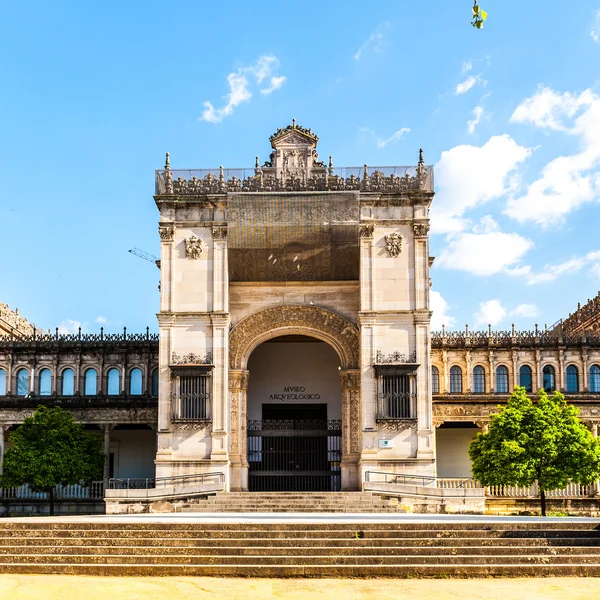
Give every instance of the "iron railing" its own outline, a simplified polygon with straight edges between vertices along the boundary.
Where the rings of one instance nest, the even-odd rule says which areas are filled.
[[[54,488],[54,497],[56,501],[73,500],[102,500],[104,497],[104,481],[94,481],[88,486],[78,484],[72,485],[59,485]],[[49,498],[46,492],[35,492],[27,485],[15,487],[0,488],[0,500],[45,500]]]
[[[177,485],[191,485],[201,483],[206,483],[209,479],[220,483],[225,483],[225,475],[221,472],[212,472],[206,473],[156,478],[110,478],[108,489],[117,489],[121,490],[136,489],[157,489]]]
[[[433,476],[410,474],[401,474],[388,472],[372,471],[365,471],[365,482],[377,482],[389,484],[397,484],[430,487],[434,487],[442,489],[475,488],[480,487],[476,481],[471,478],[442,478]]]

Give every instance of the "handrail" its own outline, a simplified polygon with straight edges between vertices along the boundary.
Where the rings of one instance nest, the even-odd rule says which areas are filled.
[[[204,473],[155,478],[109,478],[109,489],[154,489],[180,483],[189,483],[193,481],[197,483],[203,483],[206,479],[216,477],[218,483],[225,483],[225,475],[221,472]]]
[[[375,471],[365,471],[365,482],[379,481],[383,483],[413,485],[436,487],[438,488],[447,487],[444,483],[452,480],[453,484],[451,487],[456,488],[471,488],[475,482],[472,478],[451,478],[422,475],[408,474],[403,474]],[[378,476],[378,479],[371,479],[371,476]],[[383,476],[383,481],[379,478]]]

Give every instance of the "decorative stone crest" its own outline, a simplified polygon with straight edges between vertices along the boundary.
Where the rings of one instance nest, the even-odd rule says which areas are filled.
[[[174,235],[174,227],[170,225],[162,225],[158,228],[161,241],[168,242],[173,241]]]
[[[372,223],[361,223],[359,226],[359,236],[362,238],[372,238],[374,233],[375,225]]]
[[[202,239],[194,235],[193,235],[185,239],[185,254],[186,258],[195,259],[199,259],[203,251],[203,243]]]
[[[286,151],[284,151],[283,158],[283,174],[287,177],[293,177],[301,179],[306,176],[306,164],[304,154],[301,150],[297,149]]]
[[[212,234],[214,239],[226,239],[227,237],[227,227],[225,226],[217,226],[212,228]]]
[[[188,353],[181,356],[174,352],[173,351],[171,359],[171,365],[177,365],[206,364],[208,365],[213,364],[213,357],[212,352],[208,352],[203,356],[193,353]]]
[[[403,237],[395,232],[388,235],[385,235],[384,238],[388,255],[395,258],[399,256],[401,252],[402,248]]]
[[[173,421],[173,429],[180,432],[195,431],[203,430],[211,428],[212,423],[213,422],[209,419],[192,422],[181,422]]]
[[[429,230],[430,229],[428,224],[424,223],[417,223],[419,224],[415,224],[413,228],[414,232],[414,236],[418,238],[422,238],[427,237]]]
[[[397,420],[391,420],[379,421],[377,424],[377,430],[384,432],[391,431],[396,432],[400,432],[406,429],[417,429],[417,419],[401,419]]]

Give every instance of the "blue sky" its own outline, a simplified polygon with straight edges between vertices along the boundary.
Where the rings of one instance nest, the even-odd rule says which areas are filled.
[[[490,15],[483,31],[469,26],[471,0],[397,0],[393,2],[332,2],[320,5],[186,2],[40,2],[3,4],[4,29],[1,39],[0,156],[3,172],[0,200],[1,250],[0,299],[43,328],[70,330],[81,324],[85,331],[156,328],[158,270],[126,251],[135,246],[158,255],[157,213],[153,200],[154,169],[163,165],[165,151],[171,151],[173,168],[253,166],[255,154],[267,160],[269,134],[294,119],[318,133],[320,157],[333,156],[335,166],[415,164],[421,146],[427,162],[435,165],[437,193],[432,211],[431,254],[437,256],[433,271],[434,325],[516,327],[551,324],[600,290],[600,242],[598,232],[600,168],[600,0],[581,0],[576,9],[556,0],[487,0],[480,2]]]

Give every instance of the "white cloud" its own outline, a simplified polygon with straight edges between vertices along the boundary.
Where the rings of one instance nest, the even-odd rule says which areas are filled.
[[[545,227],[562,223],[568,213],[578,208],[581,204],[598,199],[600,192],[600,103],[600,97],[588,89],[579,94],[565,93],[558,93],[549,88],[541,87],[533,96],[523,101],[516,109],[511,118],[511,122],[530,123],[540,128],[560,132],[580,138],[581,150],[578,154],[556,157],[545,166],[540,177],[529,185],[524,195],[509,199],[505,213],[519,222],[536,223]],[[572,123],[566,122],[575,119]]]
[[[593,12],[593,22],[590,31],[590,35],[595,44],[600,44],[600,9]]]
[[[461,68],[461,73],[464,74],[468,72],[472,71],[473,65],[471,61],[464,61]]]
[[[460,83],[456,87],[455,94],[460,95],[464,94],[474,87],[478,80],[476,76],[469,76],[466,80]]]
[[[359,60],[364,52],[369,49],[371,49],[375,52],[379,53],[383,52],[384,48],[383,42],[384,34],[389,28],[389,22],[382,22],[377,27],[370,35],[368,39],[363,43],[354,56],[354,60]]]
[[[467,122],[467,129],[469,134],[473,134],[477,125],[479,124],[483,116],[484,112],[483,107],[479,105],[474,108],[473,113],[473,119]]]
[[[431,330],[434,331],[441,330],[442,325],[450,329],[455,325],[455,318],[448,314],[450,307],[446,300],[442,297],[440,293],[436,291],[430,291],[430,307],[433,313],[431,320]]]
[[[471,145],[462,145],[443,152],[435,168],[437,191],[431,210],[432,233],[444,233],[461,231],[465,226],[462,217],[466,211],[500,197],[514,189],[517,181],[511,176],[518,165],[530,156],[531,150],[519,145],[507,134],[492,137],[480,147]]]
[[[509,312],[510,316],[525,318],[534,318],[540,315],[540,311],[536,304],[525,304],[527,303],[519,305],[514,309]]]
[[[59,333],[64,334],[74,334],[78,333],[80,327],[82,327],[82,323],[76,320],[66,319],[61,322],[58,327]]]
[[[236,107],[252,98],[250,79],[259,85],[268,79],[269,85],[265,88],[261,89],[261,93],[266,95],[281,88],[287,79],[285,76],[277,76],[272,73],[279,67],[279,61],[275,56],[265,55],[259,58],[257,62],[252,65],[238,69],[238,71],[230,73],[227,77],[229,92],[225,97],[225,105],[217,110],[209,100],[204,102],[204,111],[199,119],[213,123],[219,123],[226,117],[231,115]]]
[[[529,266],[521,273],[515,273],[513,274],[525,276],[527,283],[532,285],[554,281],[561,276],[566,274],[570,274],[581,271],[584,267],[588,267],[591,273],[600,275],[600,251],[593,251],[581,256],[576,256],[557,264],[546,264],[539,273],[533,273]]]
[[[495,299],[479,303],[479,310],[474,314],[475,322],[475,327],[482,325],[488,325],[495,326],[506,318],[507,314],[507,311],[499,300]]]
[[[533,242],[515,233],[505,233],[498,230],[488,230],[487,231],[462,233],[449,236],[449,242],[435,262],[439,267],[451,270],[459,270],[480,276],[487,276],[509,271],[509,267],[518,266],[522,258],[533,246]]]
[[[98,316],[95,320],[96,323],[100,324],[104,324],[108,323],[108,319],[106,317],[102,316]]]
[[[401,128],[400,130],[396,131],[393,135],[386,139],[379,138],[377,142],[378,148],[382,149],[391,143],[398,141],[404,134],[410,132],[410,128]]]
[[[288,77],[284,76],[271,77],[270,82],[268,87],[260,90],[262,94],[267,95],[281,88],[286,81]]]

